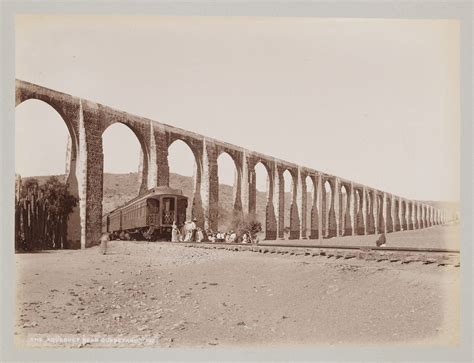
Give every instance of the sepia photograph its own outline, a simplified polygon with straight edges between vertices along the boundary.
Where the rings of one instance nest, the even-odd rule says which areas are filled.
[[[6,243],[14,246],[13,343],[17,349],[168,348],[220,349],[342,347],[455,348],[461,345],[461,226],[464,216],[461,212],[461,27],[458,19],[409,19],[358,17],[237,16],[25,13],[14,16],[14,178],[14,235]]]

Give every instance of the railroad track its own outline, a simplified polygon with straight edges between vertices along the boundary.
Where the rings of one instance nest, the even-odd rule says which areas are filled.
[[[185,245],[187,247],[210,249],[223,249],[233,251],[247,251],[274,254],[282,254],[310,256],[322,256],[328,258],[337,258],[349,259],[354,258],[368,260],[396,262],[405,263],[420,262],[424,264],[436,264],[440,266],[452,265],[450,266],[460,267],[460,251],[454,249],[403,247],[382,247],[360,246],[315,245],[273,244],[244,244],[238,243],[180,242],[173,242],[173,244]]]
[[[447,253],[460,254],[459,250],[452,249],[432,248],[400,247],[387,247],[357,246],[326,245],[304,244],[273,244],[269,243],[255,244],[229,243],[225,242],[184,242],[188,245],[226,246],[256,247],[271,247],[294,248],[317,249],[327,249],[350,250],[361,250],[384,251],[407,252],[434,253]],[[171,242],[177,244],[183,244],[183,242]]]
[[[459,254],[459,250],[450,249],[432,248],[400,247],[382,247],[360,246],[351,246],[329,245],[302,245],[280,244],[268,244],[264,243],[260,246],[282,247],[295,248],[293,247],[312,248],[337,249],[346,250],[363,250],[386,251],[406,252],[437,253],[454,253]]]

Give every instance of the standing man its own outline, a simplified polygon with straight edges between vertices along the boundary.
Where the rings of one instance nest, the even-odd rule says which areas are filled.
[[[107,251],[108,240],[109,242],[110,240],[109,234],[108,232],[104,232],[101,237],[100,240],[100,250],[101,254],[105,255]]]
[[[197,227],[196,223],[197,219],[195,218],[193,218],[191,224],[190,223],[191,235],[191,241],[195,242],[196,240],[196,235]]]
[[[178,242],[179,240],[179,231],[177,226],[175,222],[173,222],[171,236],[171,242]]]

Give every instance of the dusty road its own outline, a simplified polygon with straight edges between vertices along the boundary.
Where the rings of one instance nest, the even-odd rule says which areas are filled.
[[[455,345],[459,337],[459,267],[338,259],[315,256],[296,256],[190,248],[166,243],[111,242],[107,256],[100,255],[97,247],[82,251],[58,251],[16,255],[17,281],[17,322],[15,330],[17,344],[83,347],[112,346],[162,346],[167,347],[251,346],[370,344],[424,344]]]

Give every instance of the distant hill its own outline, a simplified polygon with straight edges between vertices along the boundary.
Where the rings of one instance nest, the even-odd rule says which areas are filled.
[[[119,174],[104,173],[103,213],[106,213],[122,205],[133,198],[137,196],[139,185],[138,173]],[[221,214],[225,214],[233,210],[233,200],[232,202],[233,187],[225,184],[219,184],[219,210]],[[170,175],[170,186],[182,190],[184,195],[191,199],[193,194],[193,178],[172,173]],[[267,197],[266,192],[257,191],[257,205],[256,214],[257,218],[264,227],[266,202]],[[444,208],[455,213],[460,209],[458,203],[452,202],[421,201],[439,208]],[[289,218],[291,197],[291,193],[285,193],[285,225],[289,227]],[[40,176],[35,177],[41,185],[50,177],[48,176]],[[311,193],[308,193],[308,219],[311,206]],[[226,217],[226,215],[220,215],[219,221],[221,227]],[[191,208],[188,208],[188,219],[190,218]],[[65,175],[57,175],[62,179]]]
[[[125,203],[137,195],[139,186],[138,173],[120,174],[110,174],[106,173],[104,176],[104,196],[103,207],[104,213],[112,210]],[[193,181],[192,177],[184,176],[178,174],[170,173],[170,186],[182,190],[184,195],[192,200],[193,194]],[[233,187],[229,185],[219,184],[219,209],[222,213],[233,210],[233,200],[232,202]],[[265,220],[266,192],[261,192],[257,191],[257,210],[256,212],[257,218],[264,226]],[[291,198],[290,193],[286,193],[286,205],[287,213],[289,216],[289,205]],[[191,208],[188,208],[188,219],[190,218]]]

